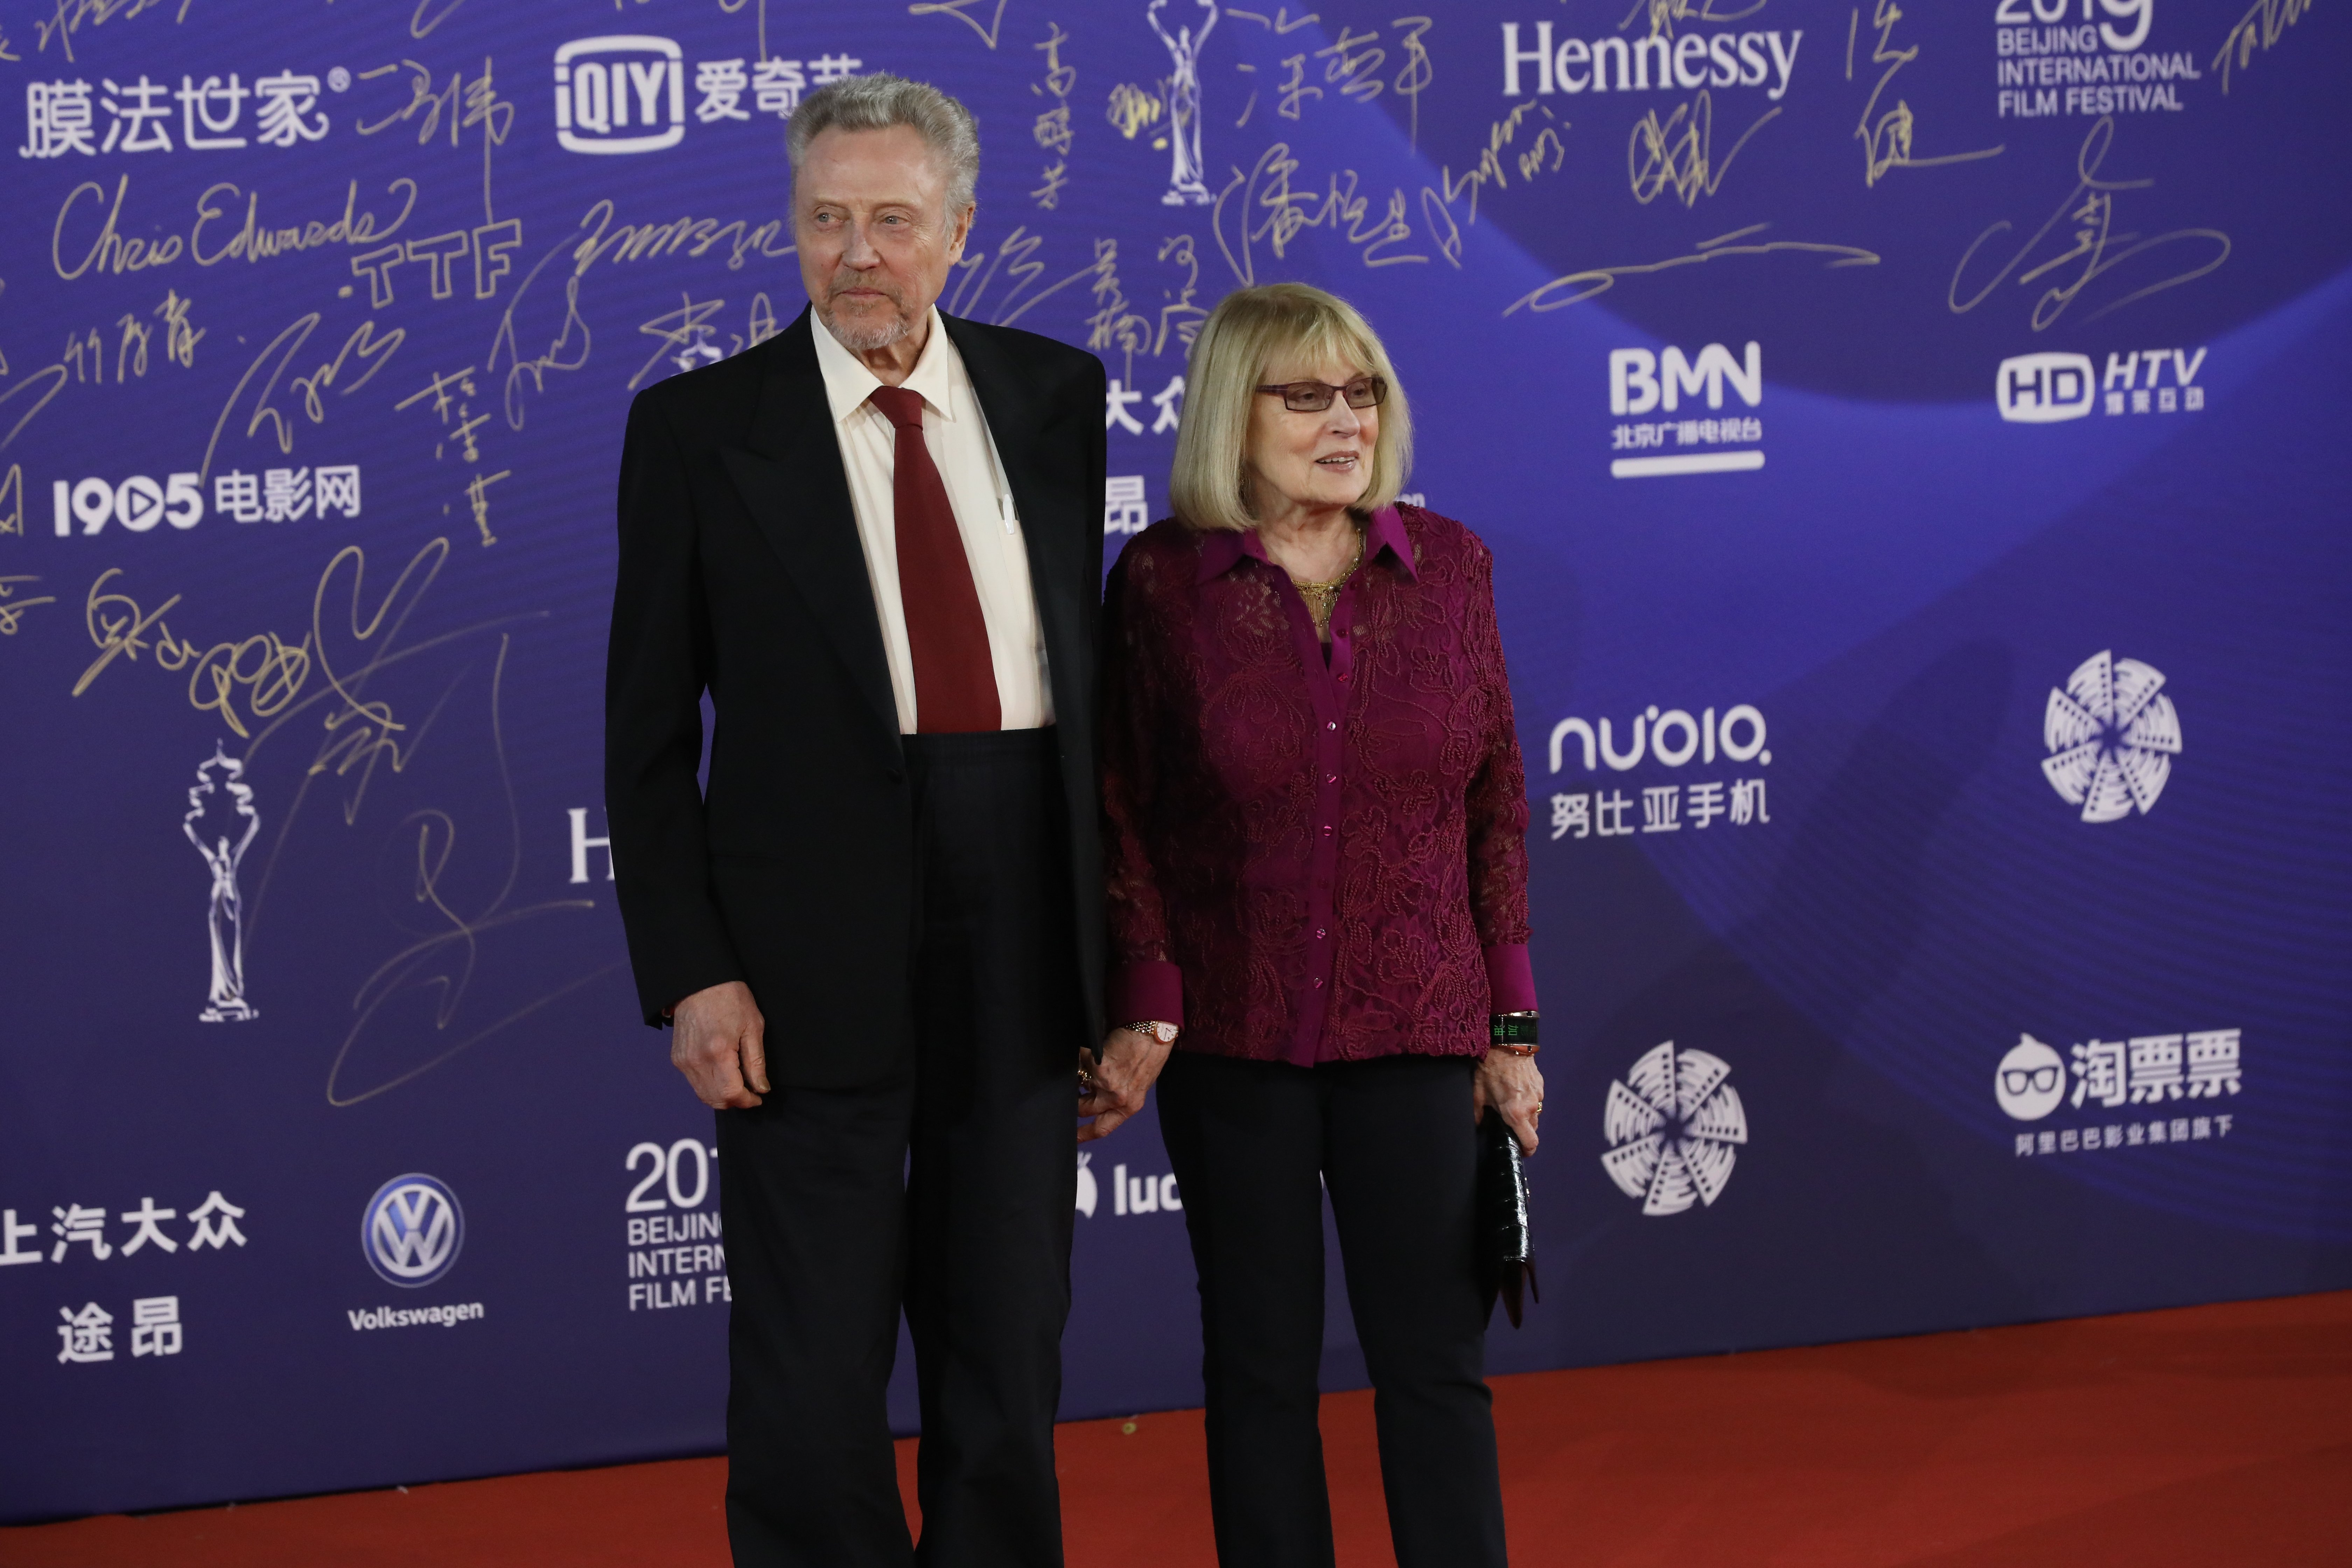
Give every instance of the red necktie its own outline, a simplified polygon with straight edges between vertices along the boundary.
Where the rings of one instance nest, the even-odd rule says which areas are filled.
[[[994,731],[1002,727],[1001,708],[987,632],[966,552],[945,488],[924,440],[922,395],[907,388],[883,386],[870,394],[870,400],[895,426],[894,512],[898,578],[916,685],[919,733]]]

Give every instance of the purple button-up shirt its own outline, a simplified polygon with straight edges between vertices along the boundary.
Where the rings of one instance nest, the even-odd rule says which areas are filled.
[[[1368,519],[1362,563],[1335,601],[1328,658],[1302,598],[1254,532],[1198,531],[1164,521],[1129,542],[1112,575],[1106,605],[1105,703],[1106,839],[1114,965],[1110,1002],[1119,1020],[1160,1018],[1185,1024],[1185,1048],[1303,1065],[1402,1053],[1476,1055],[1487,1048],[1487,1014],[1536,1006],[1528,958],[1524,780],[1492,595],[1492,555],[1466,528],[1418,508],[1386,508]]]

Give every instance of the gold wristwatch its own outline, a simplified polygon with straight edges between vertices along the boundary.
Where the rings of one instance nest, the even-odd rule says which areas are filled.
[[[1143,1020],[1127,1023],[1121,1026],[1162,1046],[1172,1046],[1181,1032],[1177,1025],[1161,1021]]]

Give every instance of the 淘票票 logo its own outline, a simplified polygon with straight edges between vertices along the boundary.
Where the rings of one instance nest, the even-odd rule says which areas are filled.
[[[667,38],[641,35],[614,35],[574,40],[560,46],[554,55],[555,109],[559,144],[571,152],[593,154],[617,154],[653,152],[677,145],[684,137],[686,119],[683,59],[679,45]]]
[[[447,1185],[431,1175],[412,1173],[394,1178],[377,1190],[363,1212],[362,1247],[370,1266],[387,1282],[405,1289],[432,1284],[448,1272],[461,1251],[464,1236],[464,1217],[456,1195]]]
[[[2038,1158],[2231,1139],[2240,1117],[2231,1106],[2244,1089],[2243,1029],[2210,1027],[2082,1041],[2069,1045],[2067,1052],[2023,1033],[1995,1067],[1992,1089],[2000,1110],[2014,1121],[2044,1123],[2034,1131],[2014,1133],[2015,1157]]]
[[[1604,1130],[1612,1148],[1601,1159],[1612,1180],[1629,1196],[1642,1199],[1645,1215],[1668,1215],[1686,1211],[1696,1202],[1711,1205],[1726,1188],[1736,1163],[1737,1147],[1748,1142],[1744,1105],[1727,1080],[1732,1069],[1722,1059],[1704,1051],[1678,1049],[1667,1041],[1641,1056],[1621,1082],[1612,1081],[1605,1108]]]
[[[2069,1069],[2055,1048],[2024,1033],[1996,1069],[1995,1093],[2001,1109],[2015,1121],[2042,1121],[2063,1101],[2079,1110],[2088,1104],[2107,1109],[2233,1098],[2242,1092],[2243,1074],[2241,1028],[2211,1028],[2088,1041],[2072,1045],[2074,1090],[2068,1096]]]
[[[2003,1057],[1995,1072],[1995,1095],[2002,1110],[2014,1120],[2030,1121],[2043,1119],[2060,1104],[2065,1090],[2066,1072],[2063,1060],[2053,1047],[2029,1035],[2021,1035],[2018,1043]]]
[[[2063,689],[2052,689],[2045,710],[2043,773],[2055,792],[2070,805],[2081,806],[2083,822],[2111,822],[2152,810],[2168,781],[2173,757],[2182,752],[2182,731],[2175,705],[2162,690],[2166,677],[2147,664],[2102,651],[2075,668]]]

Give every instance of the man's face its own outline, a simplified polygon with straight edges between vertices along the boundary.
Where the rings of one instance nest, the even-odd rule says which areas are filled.
[[[945,211],[947,172],[914,129],[898,125],[878,131],[826,130],[809,143],[795,182],[793,216],[803,278],[817,315],[845,346],[859,353],[885,348],[912,331],[941,293],[950,269],[961,258],[972,217],[971,205],[952,216]]]

